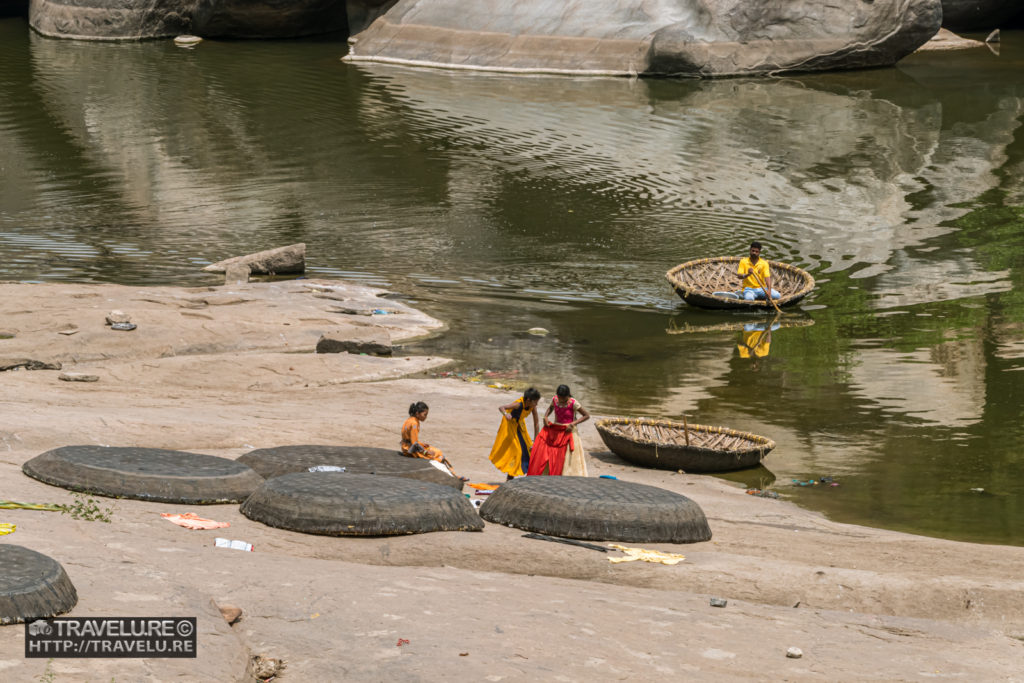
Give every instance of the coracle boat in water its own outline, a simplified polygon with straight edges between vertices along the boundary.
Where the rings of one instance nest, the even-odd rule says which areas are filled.
[[[597,420],[595,425],[604,442],[611,451],[626,460],[641,466],[671,470],[681,470],[688,473],[707,473],[731,471],[756,467],[775,446],[774,442],[766,437],[722,427],[695,425],[657,419],[617,417]]]
[[[714,309],[761,311],[774,308],[768,300],[745,300],[740,293],[739,281],[736,275],[740,257],[716,257],[690,261],[674,267],[666,273],[666,277],[677,293],[686,303],[698,307]],[[772,279],[772,287],[782,295],[774,303],[781,308],[794,305],[803,299],[814,287],[814,279],[808,272],[795,266],[775,261],[769,261]]]

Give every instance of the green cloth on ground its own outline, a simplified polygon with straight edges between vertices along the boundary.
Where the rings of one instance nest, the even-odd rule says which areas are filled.
[[[8,535],[16,530],[16,525],[11,523],[0,523],[0,536]]]
[[[0,509],[25,509],[51,511],[59,511],[63,510],[63,506],[52,504],[43,504],[25,503],[0,500]]]

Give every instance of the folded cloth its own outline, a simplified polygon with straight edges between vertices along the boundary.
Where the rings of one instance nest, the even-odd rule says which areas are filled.
[[[195,530],[207,530],[221,528],[231,526],[226,522],[220,522],[203,518],[193,513],[174,514],[172,513],[161,513],[162,517],[173,523],[183,527]]]
[[[0,536],[8,535],[16,530],[16,525],[12,523],[0,523]]]
[[[25,503],[10,501],[0,500],[0,509],[27,509],[34,510],[57,511],[61,511],[63,507],[56,504],[41,504]]]
[[[485,490],[489,491],[498,489],[499,485],[495,485],[483,483],[467,483],[467,486],[479,490]]]
[[[626,553],[626,557],[609,557],[610,563],[620,563],[640,560],[641,561],[671,565],[677,564],[685,559],[684,555],[653,550],[627,547],[616,544],[609,544],[608,547],[620,550]]]

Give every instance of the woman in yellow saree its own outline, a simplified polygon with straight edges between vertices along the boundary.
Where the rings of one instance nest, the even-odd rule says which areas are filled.
[[[494,442],[489,458],[496,467],[507,475],[507,479],[525,475],[529,465],[529,457],[532,443],[525,421],[527,415],[532,415],[534,434],[538,432],[538,419],[536,408],[540,398],[540,392],[532,387],[524,392],[523,396],[512,403],[499,408],[503,418]]]

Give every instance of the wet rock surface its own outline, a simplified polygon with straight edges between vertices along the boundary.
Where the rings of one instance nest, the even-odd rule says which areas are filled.
[[[338,301],[324,296],[344,297],[354,305],[372,310],[382,305],[384,291],[325,280],[283,280],[271,282],[188,288],[145,288],[114,286],[68,285],[39,286],[13,283],[0,283],[1,310],[9,333],[15,335],[0,344],[0,371],[18,368],[72,370],[71,364],[81,365],[111,359],[128,360],[264,352],[314,355],[318,340],[329,331],[342,341],[347,334],[361,338],[370,328],[395,341],[423,336],[442,326],[440,322],[398,301],[387,301],[388,309],[402,314],[373,316],[375,326],[356,325],[352,317],[333,310]],[[108,320],[128,318],[139,328],[129,333],[113,332]],[[50,312],[40,326],[29,322],[41,306]],[[308,360],[295,355],[296,364]],[[70,328],[78,331],[72,335],[65,334]]]
[[[602,0],[579,6],[538,0],[516,3],[514,11],[502,2],[483,1],[467,5],[456,0],[401,0],[354,38],[349,61],[381,61],[460,68],[625,75],[684,75],[706,77],[797,71],[837,70],[891,65],[926,42],[940,28],[942,9],[939,0],[883,0],[832,5],[809,1],[686,0],[682,2],[657,4],[620,0]]]
[[[205,37],[266,38],[294,37],[343,30],[347,27],[345,0],[29,0],[30,25],[44,36],[104,40],[168,37],[189,33]]]
[[[241,279],[241,267],[248,267],[246,278],[250,274],[264,275],[271,274],[297,274],[305,272],[305,257],[306,245],[302,243],[266,250],[246,255],[229,258],[207,266],[203,270],[207,272],[226,273],[239,280]]]
[[[634,0],[597,0],[584,4],[568,4],[544,0],[510,3],[488,0],[466,3],[455,0],[400,0],[392,6],[379,1],[303,0],[298,2],[217,0],[31,0],[30,23],[38,32],[50,36],[101,39],[135,39],[192,34],[205,37],[279,38],[340,31],[354,32],[348,60],[383,61],[460,68],[588,74],[717,76],[862,68],[893,64],[928,40],[940,27],[944,3],[963,14],[968,24],[981,14],[989,18],[997,11],[979,2],[942,3],[938,0],[875,0],[831,5],[805,0],[747,2],[743,0],[685,0],[669,3],[647,3]]]

